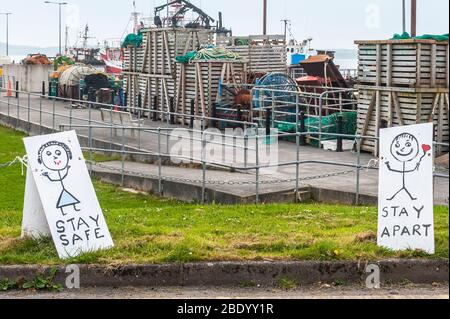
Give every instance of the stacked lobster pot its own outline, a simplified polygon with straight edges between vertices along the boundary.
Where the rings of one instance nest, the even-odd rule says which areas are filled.
[[[217,48],[206,48],[198,51],[188,58],[180,57],[177,69],[177,73],[178,80],[176,96],[176,107],[177,113],[195,115],[197,118],[202,117],[210,118],[216,115],[213,109],[214,105],[221,99],[221,86],[225,85],[229,88],[236,88],[247,82],[247,61],[227,49],[215,47]],[[179,121],[186,125],[188,118],[182,117]],[[208,120],[205,124],[209,124]]]
[[[432,122],[435,122],[435,141],[442,143],[449,143],[449,43],[433,40],[406,39],[404,40],[364,41],[355,41],[359,48],[358,91],[358,134],[375,138],[379,137],[379,130],[383,128]],[[379,144],[376,139],[368,138],[362,140],[362,150],[372,153],[378,157]],[[436,150],[440,153],[448,151],[447,147],[438,146]]]
[[[177,68],[176,57],[187,54],[189,52],[213,43],[214,33],[212,30],[200,29],[178,28],[151,28],[142,30],[143,37],[143,41],[140,47],[129,46],[125,48],[124,71],[124,85],[127,96],[127,105],[132,108],[140,106],[149,110],[148,114],[153,111],[152,116],[155,114],[158,120],[165,120],[164,112],[168,112],[173,111],[178,82],[177,75],[178,73]]]
[[[231,37],[221,39],[218,45],[223,45],[229,50],[237,54],[242,58],[248,60],[248,70],[250,73],[254,73],[262,75],[274,72],[287,72],[287,47],[284,35],[252,35],[254,36],[242,37]]]

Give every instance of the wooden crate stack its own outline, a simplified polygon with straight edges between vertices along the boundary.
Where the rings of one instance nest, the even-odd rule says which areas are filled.
[[[175,99],[175,95],[177,88],[177,68],[176,57],[184,55],[190,51],[197,50],[199,47],[213,43],[214,34],[213,30],[197,29],[173,28],[152,28],[143,30],[143,43],[141,47],[136,48],[131,46],[125,49],[124,73],[125,79],[124,83],[127,94],[127,102],[129,107],[137,107],[139,93],[142,98],[142,107],[154,109],[153,101],[157,96],[157,110],[164,112],[170,110],[170,102],[171,98]],[[158,117],[162,119],[161,113]]]
[[[425,123],[433,121],[436,127],[435,140],[442,143],[448,143],[449,139],[449,42],[439,42],[432,40],[421,40],[411,39],[409,40],[363,41],[354,42],[359,46],[358,89],[358,134],[373,137],[378,137],[380,128]],[[377,157],[379,148],[378,141],[370,139],[364,139],[362,143],[362,150],[372,153]],[[438,154],[449,150],[444,147],[437,147]]]
[[[281,35],[269,35],[265,36],[261,35],[256,36],[242,37],[234,37],[226,39],[225,44],[227,49],[237,54],[248,61],[248,71],[254,73],[287,72],[287,49],[285,39],[285,37]],[[249,44],[247,45],[237,45],[237,40],[243,40]]]
[[[213,104],[217,102],[219,97],[219,86],[221,82],[230,86],[238,86],[247,81],[247,61],[243,60],[198,60],[188,64],[180,63],[178,69],[178,82],[176,96],[176,112],[184,114],[191,114],[191,101],[194,100],[194,115],[201,116],[212,117],[211,111]],[[189,118],[185,117],[177,120],[182,122],[187,125]]]

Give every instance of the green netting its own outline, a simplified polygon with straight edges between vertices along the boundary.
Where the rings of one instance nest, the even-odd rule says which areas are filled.
[[[191,51],[186,54],[187,55],[175,57],[177,62],[186,64],[195,59],[195,57],[197,53],[197,51]]]
[[[122,44],[122,48],[125,48],[129,46],[138,47],[139,47],[142,45],[143,41],[143,35],[141,31],[140,30],[138,34],[129,34],[124,40]]]
[[[237,46],[246,46],[250,44],[248,43],[250,43],[248,39],[238,38],[236,40],[235,38],[234,44]]]
[[[345,112],[341,113],[336,113],[332,115],[328,116],[324,116],[322,119],[322,133],[337,133],[337,124],[338,116],[343,116],[343,129],[342,134],[355,135],[357,130],[357,112]],[[319,131],[320,118],[312,117],[305,120],[306,131],[313,134]],[[283,123],[277,125],[278,130],[282,132],[295,133],[296,131],[296,123]],[[322,140],[334,140],[338,138],[332,135],[327,136],[322,136]],[[311,139],[310,142],[311,146],[319,147],[319,141],[315,139]],[[296,139],[295,137],[291,137],[287,139],[294,142]],[[300,132],[300,126],[299,129]]]
[[[440,35],[436,35],[426,34],[425,35],[414,37],[414,39],[425,40],[434,40],[440,42],[445,42],[449,41],[449,34]],[[393,38],[390,40],[402,40],[413,39],[408,32],[406,32],[402,34],[395,34]]]
[[[190,63],[194,61],[209,60],[239,60],[240,56],[224,48],[218,47],[207,47],[209,48],[204,48],[197,51],[192,51],[183,56],[176,57],[176,61],[180,63]]]

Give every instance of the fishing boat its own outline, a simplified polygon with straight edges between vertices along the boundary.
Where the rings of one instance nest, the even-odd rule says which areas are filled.
[[[109,40],[105,40],[103,46],[100,51],[100,56],[105,65],[105,72],[109,74],[118,75],[122,74],[123,68],[123,64],[124,58],[123,51],[121,48],[121,39],[111,39]]]
[[[100,53],[100,49],[99,45],[93,46],[89,46],[89,39],[94,39],[94,37],[89,36],[89,25],[85,25],[84,31],[79,37],[82,41],[82,45],[80,46],[75,45],[75,46],[68,48],[67,56],[74,60],[77,63],[81,63],[97,67],[101,67],[105,65],[101,57]]]

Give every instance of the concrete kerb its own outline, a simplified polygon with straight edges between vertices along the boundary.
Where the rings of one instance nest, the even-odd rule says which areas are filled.
[[[82,287],[210,287],[225,286],[236,287],[245,285],[278,286],[281,279],[288,279],[300,285],[311,285],[319,283],[364,284],[368,275],[365,270],[368,264],[374,264],[380,267],[380,274],[381,284],[392,284],[411,283],[418,284],[449,283],[449,259],[439,259],[437,260],[387,260],[370,263],[350,262],[225,262],[199,263],[111,266],[89,265],[80,265],[80,279]],[[41,273],[49,273],[53,267],[35,266],[1,266],[0,271],[0,280],[7,278],[13,280],[20,278],[30,280]],[[64,284],[67,276],[65,266],[57,266],[58,271],[54,282]]]

